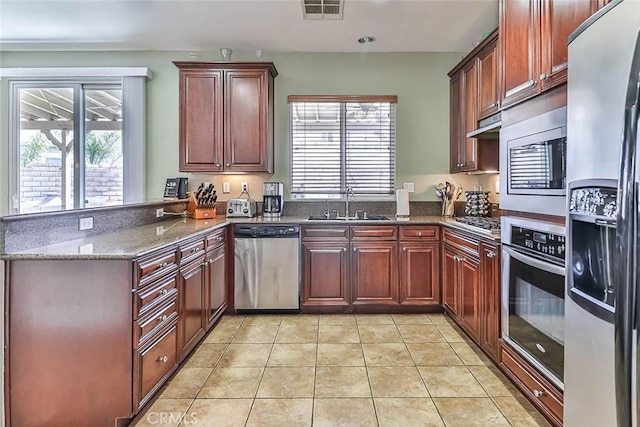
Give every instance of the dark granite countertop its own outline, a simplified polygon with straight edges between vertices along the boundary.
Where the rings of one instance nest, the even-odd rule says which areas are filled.
[[[391,216],[389,220],[310,220],[306,217],[286,216],[278,219],[258,218],[228,218],[220,217],[206,220],[180,219],[169,219],[150,224],[113,232],[17,251],[5,247],[5,253],[0,255],[0,259],[10,260],[21,259],[132,259],[158,249],[174,244],[178,241],[198,236],[230,224],[271,224],[294,225],[319,224],[336,225],[340,224],[351,225],[443,225],[463,231],[483,239],[499,243],[501,237],[479,229],[474,231],[458,223],[453,219],[436,216],[415,216],[405,219],[397,219]]]

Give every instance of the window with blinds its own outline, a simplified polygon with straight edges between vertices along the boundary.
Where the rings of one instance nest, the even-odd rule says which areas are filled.
[[[289,96],[291,115],[291,198],[303,199],[324,198],[344,198],[348,187],[353,189],[354,194],[366,198],[390,198],[395,190],[395,116],[397,97],[393,96]]]

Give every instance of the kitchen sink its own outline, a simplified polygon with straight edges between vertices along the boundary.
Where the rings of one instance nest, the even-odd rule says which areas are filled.
[[[389,217],[381,215],[368,215],[367,218],[357,218],[353,217],[347,218],[343,217],[333,218],[329,218],[323,215],[310,215],[307,220],[316,220],[339,221],[363,221],[361,220],[368,221],[389,221],[390,219]]]

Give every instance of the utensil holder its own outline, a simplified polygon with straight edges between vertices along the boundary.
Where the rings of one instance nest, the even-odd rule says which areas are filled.
[[[216,217],[217,213],[215,204],[212,206],[199,206],[196,199],[194,194],[190,195],[187,210],[187,214],[190,218],[197,219],[207,219]]]
[[[452,217],[454,216],[455,206],[455,201],[453,200],[443,200],[442,209],[442,216],[445,217]]]

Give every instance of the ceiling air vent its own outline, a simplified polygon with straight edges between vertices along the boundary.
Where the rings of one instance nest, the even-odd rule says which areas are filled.
[[[333,20],[339,20],[343,19],[343,12],[344,0],[302,0],[303,13],[304,19],[316,20],[320,19]]]

